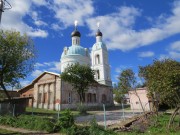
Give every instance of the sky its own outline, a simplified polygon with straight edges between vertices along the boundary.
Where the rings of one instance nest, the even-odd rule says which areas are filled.
[[[13,9],[3,11],[1,22],[1,29],[10,29],[20,31],[22,34],[25,33],[33,39],[37,52],[37,57],[34,71],[28,75],[27,79],[21,80],[21,84],[25,86],[43,72],[46,71],[60,73],[60,59],[64,46],[71,46],[71,33],[74,29],[74,21],[78,20],[78,29],[81,34],[81,46],[87,48],[90,50],[95,42],[95,34],[97,30],[97,22],[100,22],[100,29],[103,34],[103,42],[107,45],[109,56],[109,62],[111,69],[111,76],[112,82],[116,83],[118,80],[117,78],[123,69],[132,68],[136,75],[138,74],[138,66],[145,66],[152,63],[155,59],[160,60],[166,58],[171,58],[180,61],[180,0],[7,0],[11,5]]]

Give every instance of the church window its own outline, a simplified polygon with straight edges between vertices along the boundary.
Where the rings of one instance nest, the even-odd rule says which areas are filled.
[[[96,100],[96,94],[93,94],[93,101],[95,104]]]
[[[43,96],[43,103],[47,103],[48,101],[47,97],[47,93],[44,93]]]
[[[106,99],[107,101],[106,96],[104,93],[102,96],[102,100],[101,101],[102,103],[106,103]]]
[[[71,93],[69,91],[68,98],[68,102],[70,105],[71,101]]]
[[[100,56],[99,55],[100,54],[96,55],[95,60],[96,64],[100,64]]]
[[[98,69],[96,73],[96,78],[99,79],[100,79],[100,73]]]
[[[91,95],[93,94],[89,93],[88,94],[88,103],[91,103],[92,102],[92,98]]]
[[[73,40],[73,45],[77,44],[76,43],[76,40],[74,38]]]
[[[38,103],[41,103],[42,93],[39,93],[38,96]]]

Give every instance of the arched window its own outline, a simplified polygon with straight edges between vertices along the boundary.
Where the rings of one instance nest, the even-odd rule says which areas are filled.
[[[95,104],[96,100],[96,94],[93,94],[93,101]]]
[[[100,64],[100,57],[98,53],[95,57],[95,62],[96,64]]]
[[[88,103],[91,103],[92,101],[91,93],[88,93]]]
[[[70,105],[71,101],[71,93],[69,91],[68,98],[68,102]]]
[[[76,39],[73,39],[73,45],[77,44],[76,43]]]
[[[100,71],[98,69],[96,72],[96,78],[99,79],[100,79]]]
[[[102,100],[101,101],[102,103],[106,103],[106,95],[104,93],[102,96]]]

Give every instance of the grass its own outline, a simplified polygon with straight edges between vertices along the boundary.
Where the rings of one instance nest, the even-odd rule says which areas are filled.
[[[150,119],[150,120],[153,124],[144,132],[146,133],[133,132],[119,132],[120,135],[139,135],[137,134],[146,135],[180,135],[180,127],[178,127],[179,118],[177,117],[175,118],[174,125],[169,131],[167,127],[169,120],[169,119],[171,115],[165,114],[161,114],[157,117],[155,117],[155,116]],[[156,119],[157,121],[155,124]]]
[[[58,111],[54,110],[50,110],[38,108],[33,108],[33,109],[30,107],[26,107],[26,110],[27,114],[32,114],[32,110],[34,115],[45,116],[51,117],[51,116],[55,117],[53,116],[58,115]],[[77,111],[70,111],[74,114],[72,115],[76,117],[77,116],[79,116],[79,112]]]

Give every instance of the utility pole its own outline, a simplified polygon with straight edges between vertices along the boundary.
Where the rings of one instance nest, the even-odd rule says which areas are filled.
[[[0,22],[1,24],[2,12],[4,12],[4,10],[11,9],[12,7],[8,1],[6,0],[0,0]]]
[[[4,1],[2,0],[0,0],[0,24],[1,22],[2,13],[4,10],[3,11],[4,8]]]

